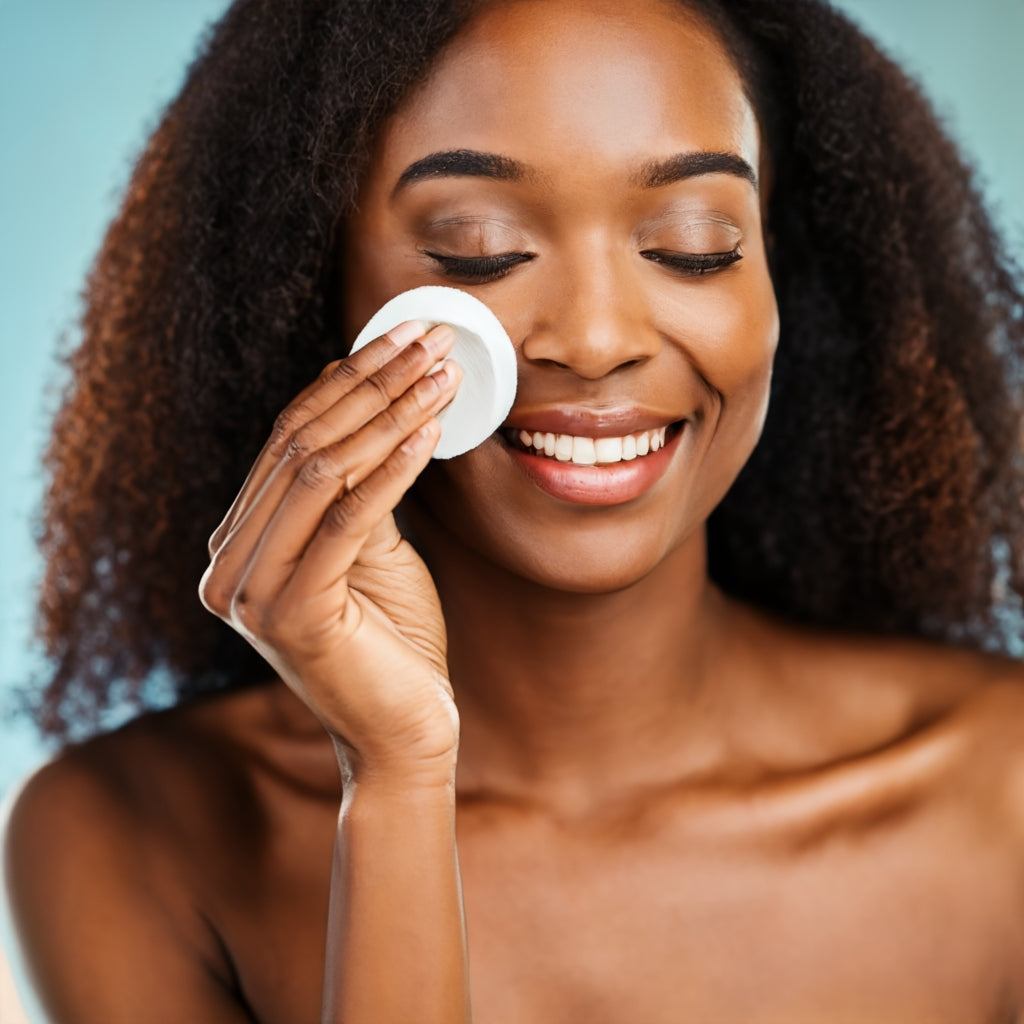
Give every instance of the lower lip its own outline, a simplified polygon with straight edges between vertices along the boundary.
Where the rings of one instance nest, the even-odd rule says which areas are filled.
[[[509,446],[513,459],[531,481],[541,490],[555,498],[581,505],[606,506],[621,504],[638,498],[655,484],[667,469],[683,431],[678,429],[659,451],[629,461],[595,466],[582,466],[545,456],[536,455],[515,447]]]

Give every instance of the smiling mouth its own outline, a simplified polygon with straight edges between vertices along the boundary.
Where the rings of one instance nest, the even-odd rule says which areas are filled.
[[[603,437],[597,438],[513,428],[502,431],[504,438],[512,447],[530,454],[580,466],[611,465],[643,458],[658,451],[682,429],[683,420],[669,425],[615,437]]]

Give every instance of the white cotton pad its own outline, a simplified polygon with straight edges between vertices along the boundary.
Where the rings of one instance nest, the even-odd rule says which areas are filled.
[[[446,459],[461,455],[482,443],[502,424],[511,409],[516,394],[517,366],[514,348],[508,335],[494,313],[481,301],[459,289],[437,286],[424,286],[400,293],[378,310],[361,331],[352,346],[354,352],[404,321],[420,319],[429,329],[443,322],[455,328],[456,338],[450,355],[462,368],[464,377],[451,403],[437,416],[443,429],[433,457]]]

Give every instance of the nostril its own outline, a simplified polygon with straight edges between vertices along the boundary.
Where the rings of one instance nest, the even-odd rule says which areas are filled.
[[[627,359],[621,361],[605,360],[598,362],[587,360],[564,361],[546,356],[526,356],[529,362],[536,366],[543,366],[562,371],[567,371],[581,377],[597,379],[620,370],[628,369],[643,366],[651,357],[646,355]]]
[[[572,368],[569,364],[550,358],[537,358],[529,360],[536,365],[545,366],[560,370],[571,370]]]
[[[569,371],[580,378],[597,380],[623,368],[634,367],[646,362],[661,348],[662,336],[621,306],[603,315],[576,316],[565,310],[557,326],[547,318],[536,326],[523,340],[520,351],[523,358],[533,364]]]

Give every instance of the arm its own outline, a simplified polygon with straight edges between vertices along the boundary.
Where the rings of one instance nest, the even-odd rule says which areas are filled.
[[[458,1024],[469,1019],[465,938],[454,828],[454,774],[458,742],[458,719],[447,674],[445,632],[438,599],[426,568],[395,527],[392,510],[430,458],[440,430],[434,415],[451,399],[460,375],[451,363],[436,377],[426,374],[450,349],[454,332],[438,327],[419,342],[403,345],[399,327],[399,344],[386,336],[330,368],[285,411],[238,498],[211,540],[211,562],[200,591],[207,606],[244,635],[316,714],[335,742],[347,794],[340,815],[331,895],[322,1020],[334,1024]]]
[[[445,632],[437,596],[425,567],[396,529],[391,511],[429,459],[440,429],[433,416],[453,395],[459,373],[425,376],[450,348],[452,334],[443,330],[405,347],[383,338],[329,369],[286,410],[223,524],[211,539],[211,564],[200,591],[205,604],[246,636],[320,719],[335,742],[347,793],[339,823],[322,1020],[350,1024],[457,1024],[468,1020],[465,946],[454,832],[454,774],[459,724],[447,675]],[[166,848],[163,809],[149,785],[124,786],[125,763],[109,765],[79,749],[47,766],[30,781],[14,806],[4,850],[12,913],[31,978],[54,1024],[239,1024],[254,1020],[235,979],[229,952],[196,904],[196,896]]]
[[[461,895],[455,843],[454,801],[451,783],[398,785],[371,782],[350,787],[342,809],[335,855],[327,951],[328,972],[325,984],[324,1024],[380,1024],[413,1021],[469,1021],[466,954]]]

